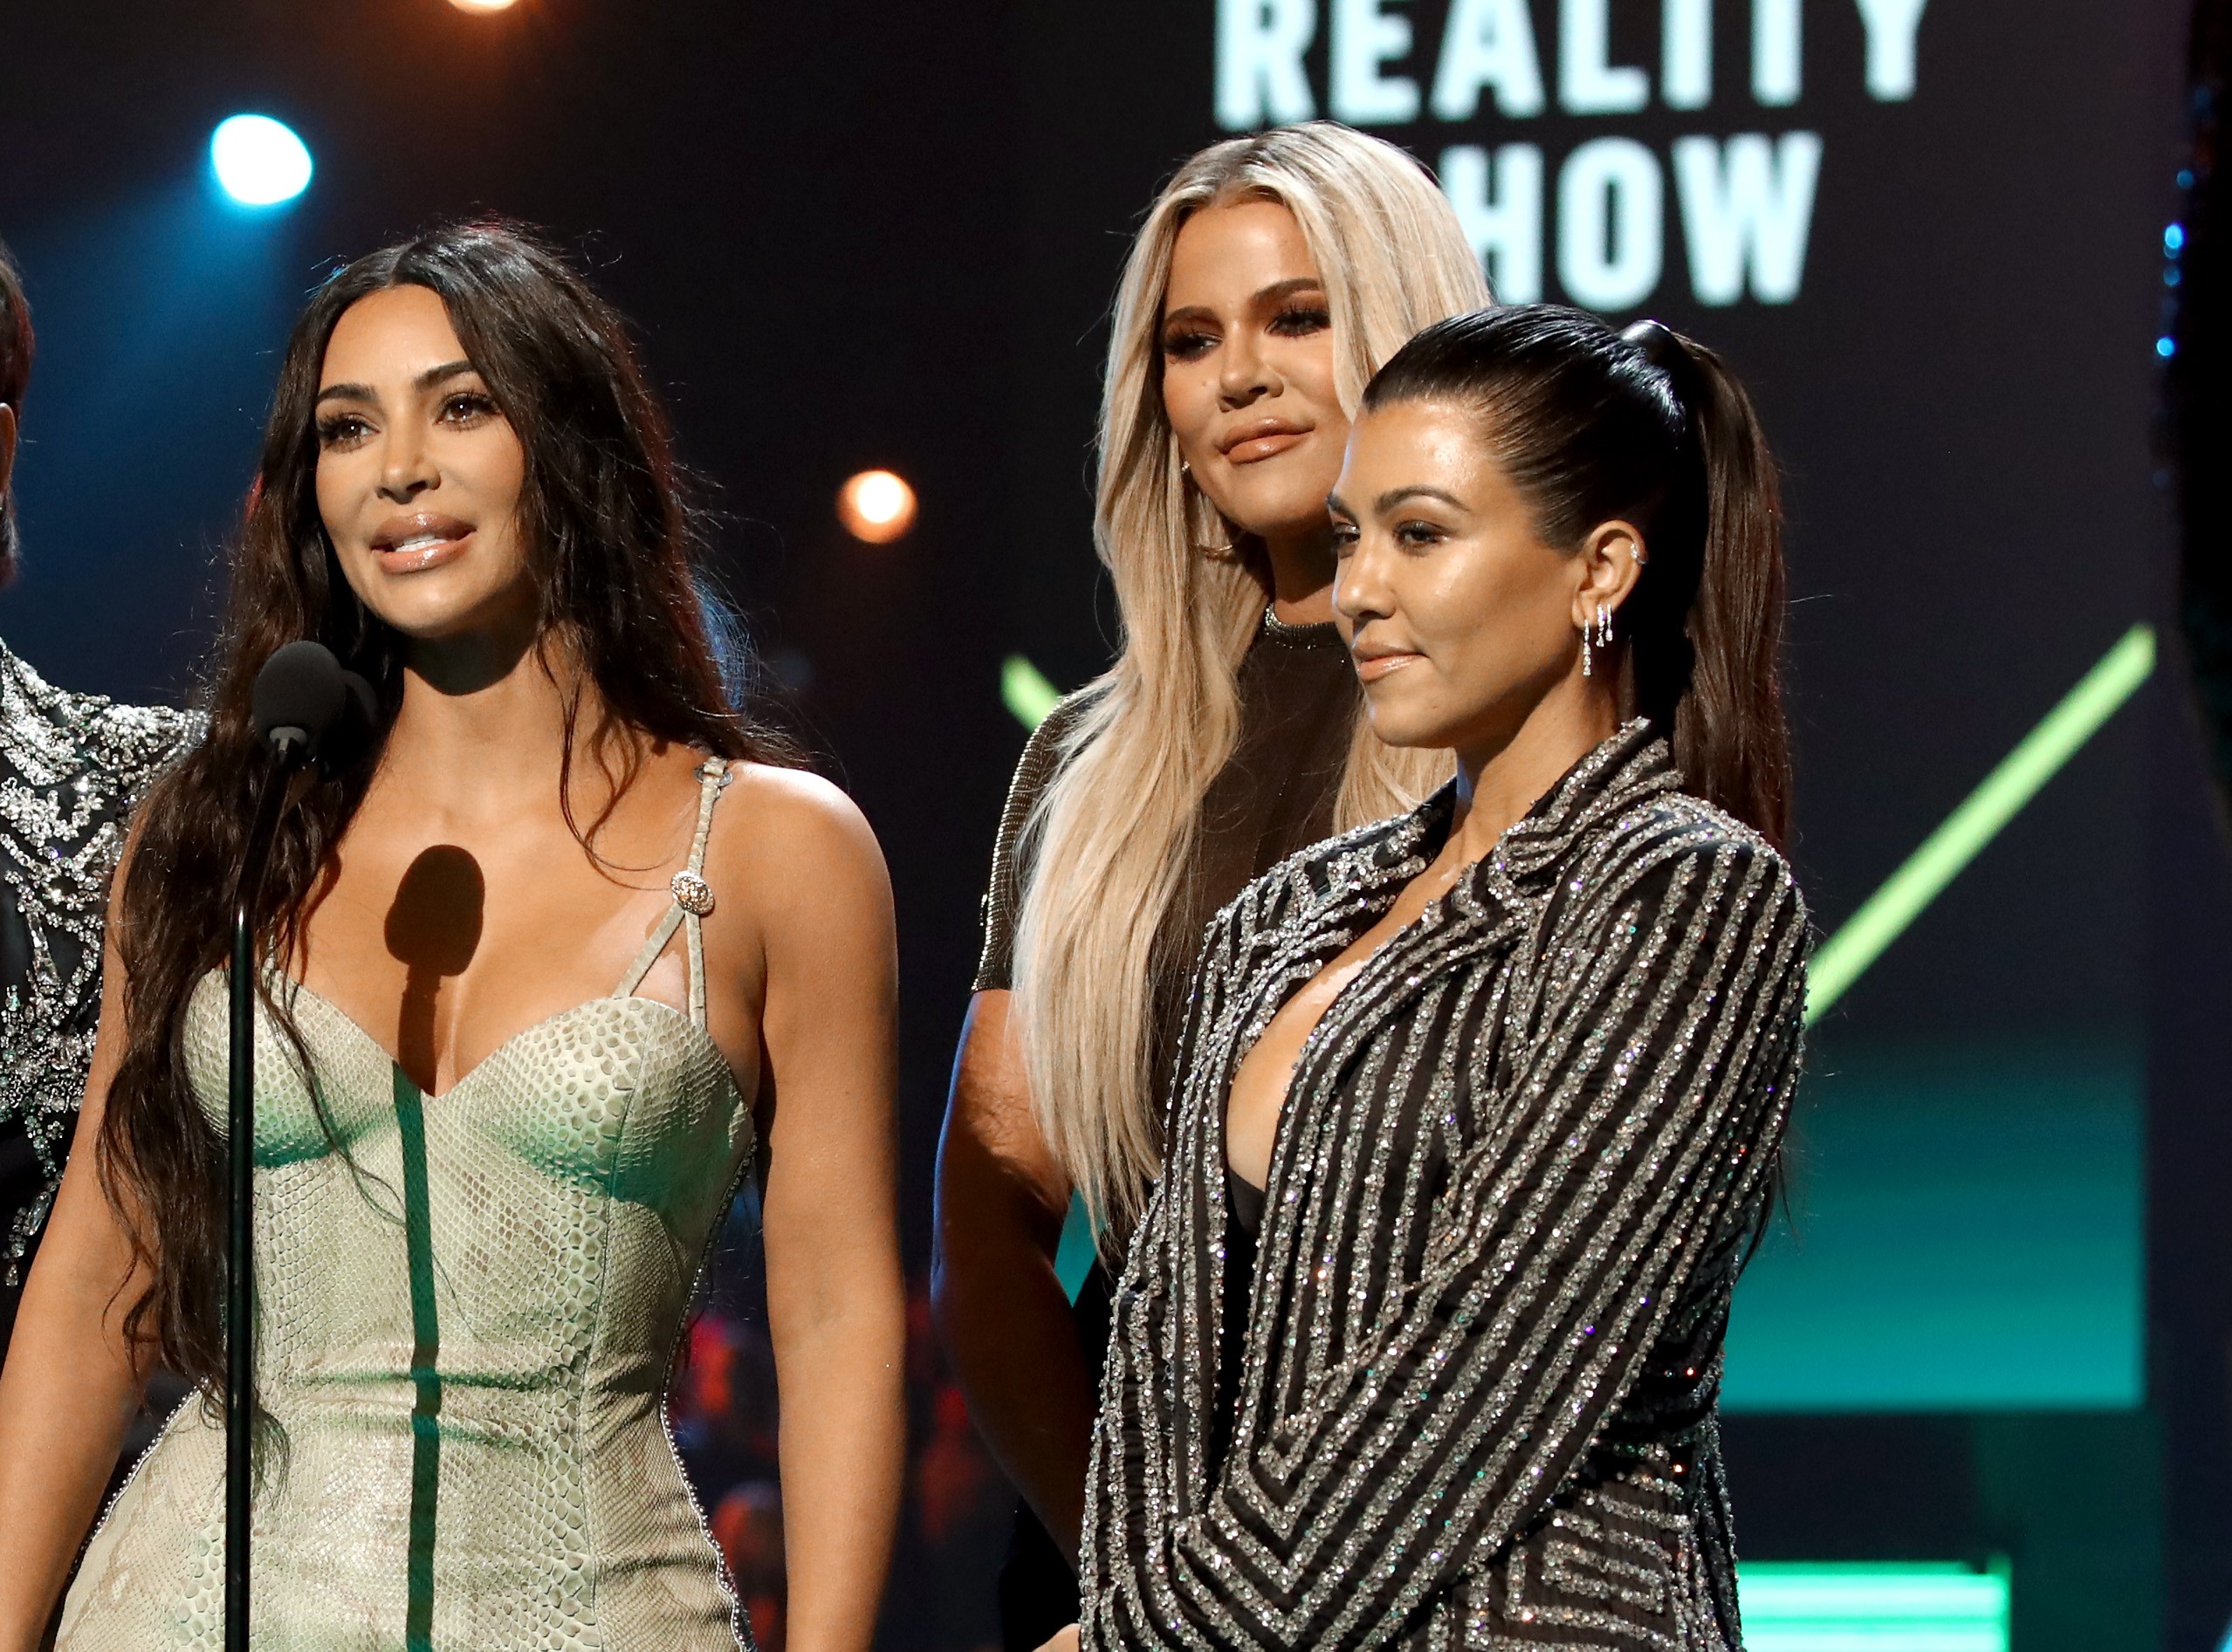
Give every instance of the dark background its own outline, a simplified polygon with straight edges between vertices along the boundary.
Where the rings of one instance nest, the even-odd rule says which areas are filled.
[[[637,322],[718,522],[717,572],[763,649],[772,695],[876,825],[898,888],[905,1001],[906,1229],[913,1265],[925,1260],[931,1150],[1001,791],[1024,733],[999,701],[999,661],[1021,653],[1065,689],[1102,668],[1116,633],[1089,543],[1090,452],[1106,306],[1132,225],[1176,161],[1212,139],[1212,0],[1026,5],[530,0],[488,18],[425,0],[306,7],[278,0],[79,0],[0,21],[0,230],[24,264],[43,340],[18,472],[26,569],[0,605],[0,632],[58,682],[140,698],[189,695],[285,325],[333,263],[444,217],[496,210],[545,225]],[[1752,105],[1741,0],[1721,3],[1713,106],[1583,120],[1556,113],[1556,6],[1535,0],[1551,113],[1384,131],[1433,162],[1446,142],[1540,142],[1549,169],[1585,137],[1815,130],[1826,145],[1803,288],[1794,304],[1706,309],[1691,298],[1671,179],[1665,278],[1646,308],[1725,352],[1755,389],[1789,472],[1801,872],[1824,934],[1835,929],[2132,622],[2167,614],[2170,512],[2154,442],[2165,224],[2179,211],[2183,16],[2159,0],[1932,0],[1911,102],[1869,99],[1851,0],[1808,0],[1805,95],[1795,109]],[[2232,1609],[2223,1344],[2183,1329],[2226,1272],[2214,1235],[2160,1202],[2205,1203],[2222,1068],[2198,1030],[2222,1018],[2222,891],[2186,710],[2164,673],[2055,779],[1835,1010],[1815,1038],[1820,1088],[1881,1050],[2107,1048],[2151,1086],[2156,1168],[2147,1396],[2128,1406],[1737,1416],[1728,1424],[1745,1553],[1792,1559],[2014,1559],[2018,1649],[2213,1646]],[[1000,1498],[926,1340],[917,1341],[918,1469],[889,1639],[895,1647],[978,1644]],[[683,1443],[743,1573],[766,1527],[766,1436],[765,1354],[751,1311],[749,1222],[741,1221],[677,1401]],[[318,157],[308,195],[263,215],[222,205],[206,174],[209,128],[244,109],[286,120]],[[917,531],[885,548],[845,538],[829,509],[841,478],[870,464],[898,470],[923,499]],[[1614,0],[1614,58],[1655,65],[1658,6]],[[1429,76],[1443,0],[1417,0],[1412,23]]]

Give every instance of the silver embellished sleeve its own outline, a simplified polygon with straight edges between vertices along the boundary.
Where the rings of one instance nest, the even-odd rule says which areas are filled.
[[[1362,1645],[1396,1635],[1408,1610],[1541,1519],[1658,1340],[1686,1280],[1757,1214],[1783,1124],[1796,1059],[1807,937],[1803,908],[1783,862],[1746,835],[1642,858],[1551,918],[1547,951],[1503,1011],[1504,1048],[1468,1081],[1489,1087],[1494,1125],[1453,1167],[1425,1272],[1382,1333],[1327,1375],[1303,1405],[1260,1433],[1245,1430],[1204,1499],[1172,1499],[1171,1376],[1181,1330],[1148,1311],[1132,1315],[1133,1356],[1113,1360],[1096,1450],[1095,1503],[1103,1528],[1088,1561],[1082,1633],[1086,1648]],[[1216,999],[1230,950],[1205,961],[1202,999]],[[1126,1291],[1155,1297],[1137,1244]]]

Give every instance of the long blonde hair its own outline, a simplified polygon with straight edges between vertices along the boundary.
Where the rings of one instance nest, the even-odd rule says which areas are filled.
[[[1237,674],[1267,600],[1263,580],[1231,546],[1220,513],[1185,476],[1162,399],[1159,330],[1175,241],[1186,219],[1206,206],[1262,199],[1287,207],[1308,247],[1329,304],[1340,406],[1353,419],[1370,374],[1419,328],[1492,301],[1480,266],[1448,203],[1423,167],[1397,147],[1330,122],[1311,122],[1221,142],[1192,157],[1169,182],[1146,216],[1117,290],[1099,432],[1095,544],[1113,579],[1123,629],[1116,663],[1082,693],[1081,711],[1064,734],[1058,770],[1024,827],[1030,867],[1015,932],[1013,1013],[1040,1130],[1092,1215],[1104,1247],[1123,1243],[1160,1163],[1150,1028],[1155,945],[1195,844],[1200,802],[1238,740]],[[1393,751],[1372,738],[1360,710],[1335,810],[1338,830],[1385,816],[1413,804],[1448,772],[1446,755]]]

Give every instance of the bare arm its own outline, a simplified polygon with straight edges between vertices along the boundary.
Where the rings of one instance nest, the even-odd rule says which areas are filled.
[[[780,1401],[779,1453],[789,1588],[788,1643],[795,1652],[864,1652],[872,1638],[897,1518],[903,1472],[904,1292],[897,1244],[895,1125],[896,960],[889,884],[869,826],[841,793],[802,776],[784,776],[778,801],[753,820],[751,880],[759,909],[766,970],[762,1035],[774,1104],[764,1210],[769,1310]]]
[[[91,1524],[141,1393],[144,1376],[123,1333],[123,1316],[146,1289],[126,1236],[98,1181],[95,1155],[106,1096],[122,1045],[121,967],[106,953],[99,1032],[86,1098],[63,1181],[23,1296],[0,1386],[0,1652],[30,1652],[41,1643],[67,1572]]]
[[[999,1462],[1075,1567],[1083,1520],[1083,1499],[1095,1399],[1074,1316],[1054,1266],[1072,1189],[1038,1130],[1008,1020],[1010,993],[992,990],[975,995],[964,1028],[938,1156],[932,1301],[936,1320],[979,1429]]]

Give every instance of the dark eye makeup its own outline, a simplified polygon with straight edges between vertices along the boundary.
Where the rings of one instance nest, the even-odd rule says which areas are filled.
[[[347,445],[362,437],[369,428],[367,421],[357,414],[345,413],[326,415],[317,420],[315,428],[318,442],[321,449]]]
[[[459,391],[444,397],[440,415],[445,420],[459,423],[475,423],[497,415],[498,409],[491,397],[481,391]]]
[[[1163,341],[1163,348],[1166,356],[1178,360],[1190,360],[1197,359],[1212,347],[1217,341],[1214,335],[1198,329],[1182,328],[1165,332]]]

